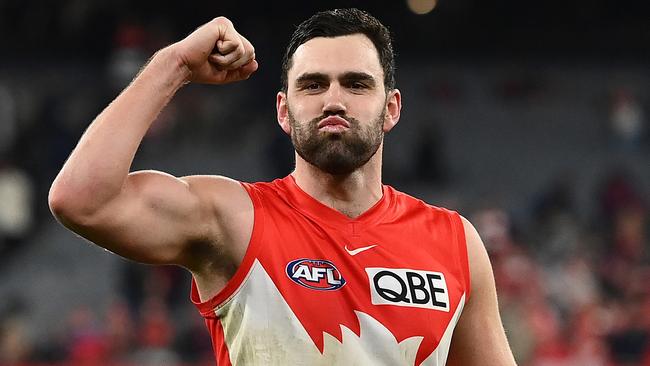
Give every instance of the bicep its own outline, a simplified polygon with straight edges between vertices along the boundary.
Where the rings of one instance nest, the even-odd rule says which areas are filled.
[[[485,248],[475,228],[463,217],[472,281],[471,296],[460,318],[453,335],[448,365],[516,365],[506,338],[499,313],[494,278],[491,265]]]
[[[90,221],[74,229],[78,233],[95,243],[119,255],[139,262],[155,264],[185,264],[189,259],[184,257],[190,244],[202,241],[209,241],[215,234],[215,227],[212,223],[216,217],[209,201],[201,199],[201,189],[193,180],[180,179],[164,173],[152,171],[143,171],[129,174],[121,193],[99,210]]]

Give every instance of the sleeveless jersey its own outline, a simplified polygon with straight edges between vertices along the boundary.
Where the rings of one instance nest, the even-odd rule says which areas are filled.
[[[385,185],[380,201],[359,217],[352,219],[314,199],[298,187],[292,175],[269,183],[242,184],[252,200],[254,208],[254,224],[250,242],[241,265],[222,291],[208,301],[200,302],[196,285],[192,284],[191,298],[204,318],[211,336],[218,365],[445,365],[453,331],[469,295],[470,287],[469,269],[463,225],[457,213],[432,206]]]

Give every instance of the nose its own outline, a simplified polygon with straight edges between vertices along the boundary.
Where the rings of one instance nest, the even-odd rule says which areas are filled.
[[[323,114],[327,115],[340,114],[345,114],[347,109],[346,104],[344,100],[344,95],[343,91],[341,87],[338,83],[332,83],[324,95],[323,110],[322,109]]]

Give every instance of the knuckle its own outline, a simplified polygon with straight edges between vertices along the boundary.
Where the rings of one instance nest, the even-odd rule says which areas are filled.
[[[232,25],[232,23],[229,19],[224,16],[220,16],[213,19],[213,22],[220,24],[228,25]]]

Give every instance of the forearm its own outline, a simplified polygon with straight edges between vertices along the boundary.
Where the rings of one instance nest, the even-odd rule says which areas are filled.
[[[109,200],[120,192],[126,180],[137,149],[148,129],[160,112],[186,80],[189,72],[174,55],[168,47],[156,54],[142,71],[126,89],[103,111],[93,121],[66,162],[53,184],[50,194],[50,204],[61,205],[65,203],[91,211]]]

